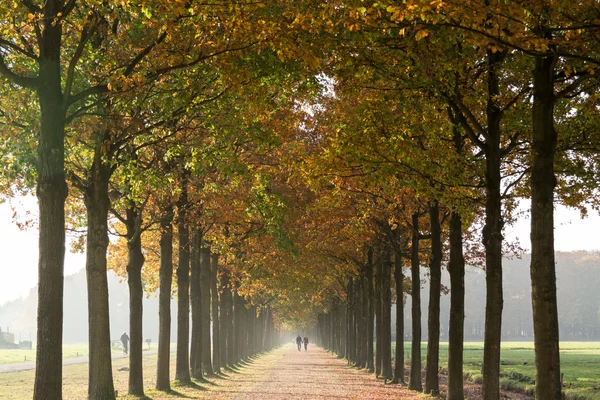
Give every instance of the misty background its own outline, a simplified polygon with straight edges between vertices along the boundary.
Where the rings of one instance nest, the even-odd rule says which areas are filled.
[[[560,338],[564,341],[587,340],[600,340],[600,252],[557,252],[556,257]],[[505,259],[503,271],[504,291],[504,302],[502,340],[529,340],[533,338],[531,299],[531,283],[529,275],[529,255],[525,254],[521,259]],[[88,342],[87,293],[85,271],[65,277],[64,302],[64,342]],[[481,268],[467,267],[465,278],[466,297],[465,302],[465,341],[483,341],[485,314],[485,273]],[[31,289],[28,296],[0,305],[0,326],[4,332],[8,327],[15,335],[15,341],[35,339],[36,325],[37,287]],[[128,331],[129,299],[127,281],[108,271],[111,339],[118,339],[123,332]],[[158,343],[158,293],[149,293],[144,298],[143,336],[154,343]],[[442,294],[441,307],[441,341],[448,341],[449,294]],[[422,325],[427,325],[428,269],[422,266]],[[405,296],[405,339],[411,339],[410,296]],[[171,330],[175,333],[177,317],[176,301],[171,302]],[[449,276],[444,269],[442,283],[449,289]],[[395,308],[392,312],[392,332],[395,341]],[[423,339],[427,339],[427,329],[423,329]]]

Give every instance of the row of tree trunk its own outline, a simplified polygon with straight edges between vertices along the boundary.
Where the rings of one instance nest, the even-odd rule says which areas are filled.
[[[349,364],[375,373],[377,377],[394,383],[405,384],[404,343],[404,312],[405,280],[409,280],[412,299],[412,342],[408,383],[409,389],[439,395],[439,349],[442,243],[439,207],[436,201],[429,206],[430,235],[425,236],[419,233],[419,214],[414,214],[412,219],[410,277],[405,277],[403,264],[404,252],[400,232],[397,228],[389,231],[387,244],[376,251],[372,248],[368,250],[366,263],[360,266],[358,275],[349,277],[346,287],[347,298],[343,301],[335,299],[329,311],[318,316],[318,339],[321,346],[347,359]],[[449,225],[449,258],[448,267],[451,283],[450,338],[449,342],[448,387],[447,400],[464,399],[462,358],[463,346],[464,302],[464,260],[462,246],[462,222],[459,214],[451,213]],[[429,308],[427,352],[424,389],[423,387],[421,358],[421,318],[419,242],[425,238],[431,239]],[[394,300],[396,304],[396,345],[392,364],[392,336],[391,311]]]
[[[210,246],[203,238],[202,230],[196,229],[190,233],[186,220],[185,207],[180,203],[178,227],[179,243],[179,263],[177,271],[178,303],[178,329],[176,359],[176,380],[185,383],[190,383],[192,378],[202,381],[205,376],[212,376],[220,373],[222,369],[230,367],[261,352],[266,351],[279,344],[280,332],[276,329],[270,309],[250,305],[244,297],[239,295],[235,286],[235,282],[227,270],[219,268],[219,255],[210,251]],[[162,220],[161,251],[160,285],[159,324],[159,345],[156,388],[160,390],[170,390],[169,370],[170,350],[170,298],[173,267],[171,263],[173,249],[172,210],[167,210]],[[185,192],[182,197],[185,201]]]
[[[178,303],[177,330],[176,379],[184,383],[190,383],[192,378],[202,381],[206,377],[220,373],[222,368],[232,366],[249,357],[272,348],[278,343],[279,335],[275,328],[271,312],[268,308],[259,309],[238,294],[235,284],[228,271],[219,267],[219,255],[212,252],[200,229],[190,229],[187,211],[187,181],[184,176],[179,202],[177,227],[178,233],[177,299]],[[130,322],[129,395],[144,396],[142,360],[142,311],[143,288],[141,274],[144,261],[142,250],[141,232],[142,210],[132,202],[122,220],[127,227],[128,255],[127,273],[130,297]],[[159,338],[156,387],[160,390],[170,390],[170,375],[171,303],[173,268],[173,235],[174,207],[167,207],[160,220],[161,231],[160,248]],[[92,398],[109,398],[113,395],[106,390]]]

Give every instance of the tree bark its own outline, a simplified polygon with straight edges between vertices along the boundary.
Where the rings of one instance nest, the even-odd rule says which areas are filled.
[[[532,200],[531,205],[531,241],[532,249],[530,270],[532,282],[532,296],[536,375],[535,398],[559,400],[561,395],[558,314],[557,307],[555,261],[554,256],[553,196],[556,183],[554,172],[554,160],[557,142],[557,134],[554,127],[554,68],[557,61],[555,56],[546,57],[538,56],[535,61],[534,79],[533,120],[533,143],[531,177]],[[550,32],[545,32],[547,37],[551,37]]]
[[[461,216],[457,212],[452,212],[449,225],[450,237],[450,256],[448,266],[451,286],[450,299],[449,337],[448,354],[448,385],[447,400],[464,400],[463,372],[463,353],[464,331],[464,319],[465,315],[464,304],[465,289],[464,285],[465,263],[463,255],[462,226]]]
[[[108,186],[112,170],[101,161],[104,155],[100,150],[102,143],[97,143],[92,167],[90,171],[88,185],[84,191],[87,213],[87,223],[86,272],[88,297],[89,348],[94,349],[89,358],[88,396],[94,399],[115,399],[112,371],[112,365],[110,341],[109,307],[107,273],[108,226],[107,221],[110,204],[108,194]]]
[[[65,119],[66,111],[63,101],[60,60],[61,53],[62,29],[61,24],[50,24],[62,10],[62,0],[47,0],[43,6],[43,26],[40,40],[39,71],[39,81],[38,96],[41,114],[41,123],[37,154],[37,187],[36,192],[39,204],[39,227],[38,294],[36,368],[33,399],[62,399],[62,340],[63,318],[63,287],[65,240],[65,218],[64,205],[68,189],[65,181],[64,152]]]
[[[202,339],[203,331],[201,287],[200,279],[201,269],[200,251],[202,236],[199,230],[195,230],[192,239],[190,286],[190,294],[192,317],[192,330],[190,354],[190,365],[192,377],[198,380],[203,380],[203,369],[202,360],[203,352]]]
[[[364,295],[363,291],[364,285],[363,286],[362,270],[361,272],[361,276],[357,277],[355,284],[355,302],[354,306],[355,312],[355,322],[356,350],[356,361],[355,366],[359,368],[363,368],[365,364],[365,359],[363,355],[365,351],[366,340],[364,340],[362,335],[363,331],[361,324],[363,323],[363,315],[362,317],[363,309],[363,299]]]
[[[220,320],[219,318],[220,325],[219,327],[221,339],[221,353],[222,367],[225,368],[230,364],[229,351],[230,353],[229,324],[230,317],[229,310],[227,292],[228,280],[226,272],[224,270],[221,275],[219,287],[220,295]]]
[[[382,375],[384,345],[383,344],[383,292],[383,268],[382,261],[379,257],[375,263],[376,268],[375,277],[375,286],[376,290],[375,307],[376,346],[375,357],[375,374],[377,378]]]
[[[210,248],[206,242],[202,241],[200,252],[200,286],[202,330],[201,340],[202,351],[202,361],[204,373],[210,376],[214,375],[211,357],[211,323],[210,290],[212,278],[211,277],[211,271]]]
[[[382,294],[382,347],[382,372],[384,379],[389,380],[393,379],[391,356],[391,264],[389,251],[385,251],[381,269],[382,275],[381,281],[382,285],[381,295]]]
[[[361,341],[361,354],[362,358],[360,366],[362,368],[368,368],[369,361],[368,358],[368,346],[369,348],[368,339],[369,339],[368,332],[368,328],[369,324],[368,320],[369,316],[369,284],[367,275],[367,271],[363,271],[363,275],[361,281],[361,320],[360,327],[361,335],[360,333]]]
[[[161,227],[160,248],[160,270],[159,274],[160,278],[159,301],[159,328],[157,371],[156,390],[170,391],[170,348],[171,326],[171,312],[170,308],[172,284],[173,268],[172,260],[173,254],[173,229],[172,225],[173,217],[173,206],[168,206],[161,218],[160,223]]]
[[[502,113],[497,104],[497,98],[500,94],[498,77],[500,65],[505,55],[500,52],[493,53],[489,49],[488,54],[488,101],[486,113],[488,121],[488,140],[486,148],[486,210],[485,225],[483,229],[483,240],[486,252],[486,309],[484,347],[482,396],[486,399],[496,400],[500,398],[499,380],[500,368],[500,354],[501,332],[503,301],[502,276],[502,212],[501,176],[500,165],[501,161],[500,140],[501,133],[500,122]]]
[[[368,252],[367,269],[368,299],[368,310],[367,333],[367,367],[370,373],[375,372],[374,361],[374,340],[375,318],[375,295],[374,278],[373,255],[373,249],[369,248]]]
[[[235,348],[234,355],[235,353],[235,364],[239,363],[243,357],[243,350],[244,346],[243,341],[243,337],[244,327],[243,322],[244,310],[243,299],[238,293],[237,289],[233,292],[234,306],[234,330],[235,334],[234,338]]]
[[[213,362],[214,372],[218,374],[221,372],[222,359],[220,330],[219,305],[218,276],[217,278],[218,270],[218,265],[219,255],[214,253],[211,256],[211,291],[210,289],[211,296],[212,316]]]
[[[248,350],[247,354],[248,358],[254,356],[256,353],[256,349],[255,345],[256,341],[255,334],[256,312],[256,307],[252,306],[248,311]]]
[[[129,326],[130,332],[129,376],[128,395],[144,396],[143,383],[142,353],[143,341],[142,323],[143,307],[143,290],[142,286],[141,273],[144,262],[144,257],[142,253],[141,232],[141,211],[133,204],[126,209],[126,225],[127,231],[126,235],[128,242],[128,255],[127,272],[130,302]]]
[[[349,364],[353,364],[355,361],[355,345],[354,322],[354,312],[353,308],[354,300],[354,278],[349,278],[347,286],[347,310],[346,333],[347,337],[346,348],[346,356]]]
[[[411,307],[412,329],[411,366],[409,385],[409,389],[418,391],[422,391],[421,372],[421,322],[420,277],[419,242],[419,216],[415,213],[412,217],[413,230],[412,235],[411,264],[411,294],[412,302]]]
[[[233,306],[233,298],[228,273],[224,272],[222,276],[222,284],[224,288],[223,290],[222,299],[224,298],[223,305],[226,311],[225,329],[227,341],[226,350],[227,363],[231,368],[235,363],[235,351],[233,317],[234,319]]]
[[[438,377],[439,364],[440,314],[441,280],[442,245],[441,238],[441,229],[439,217],[439,206],[436,199],[430,207],[431,246],[432,256],[430,264],[430,286],[428,316],[428,334],[427,357],[425,388],[425,393],[435,395],[439,395],[439,375]]]
[[[394,272],[396,295],[396,338],[395,359],[395,363],[393,383],[405,384],[404,375],[404,305],[403,284],[404,278],[401,254],[400,243],[399,244],[400,237],[398,236],[396,244],[397,248],[394,254]]]
[[[179,250],[179,259],[177,272],[178,294],[177,339],[176,368],[176,379],[183,383],[187,383],[191,382],[190,375],[189,352],[189,318],[190,306],[189,283],[189,267],[190,253],[189,232],[186,218],[188,201],[187,194],[187,176],[183,176],[180,198],[178,204],[178,228]]]

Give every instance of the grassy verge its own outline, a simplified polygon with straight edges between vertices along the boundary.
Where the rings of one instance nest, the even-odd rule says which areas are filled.
[[[215,398],[234,398],[241,388],[251,384],[263,374],[267,373],[269,366],[279,360],[281,355],[275,352],[261,355],[260,368],[252,368],[253,360],[226,371],[218,377],[210,378],[203,382],[194,381],[191,385],[181,385],[176,382],[172,382],[172,391],[167,393],[153,389],[156,383],[156,354],[143,357],[145,400],[192,398],[196,399]],[[31,399],[33,395],[34,371],[21,371],[23,372],[6,373],[0,374],[0,400],[16,400]],[[88,364],[63,366],[63,398],[71,400],[87,399],[88,373]],[[119,393],[118,399],[140,399],[136,396],[127,396],[128,382],[128,358],[113,360],[113,376],[115,389]],[[171,381],[175,380],[175,354],[171,356]]]
[[[566,400],[600,400],[600,342],[562,342],[560,346],[561,352],[561,371],[564,375],[564,391],[566,395]],[[533,392],[535,380],[534,350],[533,342],[503,342],[501,353],[501,374],[500,378],[502,387],[509,390],[527,392]],[[464,371],[466,378],[473,382],[480,383],[482,379],[481,372],[483,356],[483,342],[466,342],[464,348]],[[446,369],[448,344],[440,343],[440,366]],[[406,362],[410,362],[410,343],[405,343],[405,350]],[[422,346],[423,363],[425,363],[426,349],[426,342]]]
[[[36,353],[36,348],[30,350],[26,349],[0,349],[0,364],[11,364],[35,361]],[[89,352],[88,343],[65,343],[63,346],[63,358],[68,358],[88,356]],[[113,354],[122,354],[122,349],[113,348],[112,350]]]

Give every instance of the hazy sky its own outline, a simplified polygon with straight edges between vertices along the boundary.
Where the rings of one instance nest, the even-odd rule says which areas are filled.
[[[0,252],[2,261],[0,265],[0,304],[19,297],[26,297],[30,289],[37,284],[38,240],[37,227],[26,231],[20,231],[13,221],[13,212],[8,204],[0,204]],[[578,211],[558,207],[555,216],[555,247],[557,251],[590,250],[600,250],[600,241],[598,233],[600,229],[600,217],[592,211],[586,219],[581,220]],[[530,245],[529,241],[530,219],[526,216],[519,220],[514,226],[505,228],[505,237],[509,240],[513,240],[518,237],[523,248],[528,249]],[[81,254],[71,254],[67,252],[65,263],[65,275],[73,274],[85,267],[85,257]],[[17,205],[20,214],[24,214],[27,209],[35,216],[38,212],[35,198],[29,198],[13,201],[13,205]],[[522,207],[526,210],[529,205],[528,201],[523,203]]]

